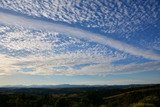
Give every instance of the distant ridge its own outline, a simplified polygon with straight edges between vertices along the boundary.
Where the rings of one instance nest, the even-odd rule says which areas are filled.
[[[65,84],[61,84],[59,85],[10,85],[0,86],[0,88],[77,88],[92,87],[114,87],[119,88],[130,87],[134,87],[149,86],[160,85],[160,84],[136,84],[122,85],[79,85]]]
[[[85,87],[97,87],[108,86],[110,85],[77,85],[65,84],[61,84],[59,85],[10,85],[0,86],[0,88],[75,88],[78,87],[76,88]]]

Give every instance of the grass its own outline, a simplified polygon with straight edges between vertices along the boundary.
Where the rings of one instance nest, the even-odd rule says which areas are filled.
[[[131,107],[157,107],[153,104],[147,103],[143,103],[139,102],[141,103],[135,103],[130,106]]]

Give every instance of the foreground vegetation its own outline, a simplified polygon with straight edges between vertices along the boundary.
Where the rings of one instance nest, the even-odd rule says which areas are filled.
[[[63,88],[57,89],[59,88],[53,89],[49,89],[45,88],[39,89],[41,88],[0,88],[0,107],[160,107],[160,85],[154,85],[148,86],[144,85],[146,86],[117,86],[107,87],[109,86],[103,87],[91,87]]]

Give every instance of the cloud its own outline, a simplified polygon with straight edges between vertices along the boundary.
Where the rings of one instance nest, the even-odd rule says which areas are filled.
[[[16,50],[22,50],[22,49],[35,51],[36,50],[42,50],[40,51],[47,50],[51,50],[52,44],[46,41],[44,41],[43,33],[42,32],[40,36],[39,34],[41,33],[32,33],[26,30],[22,29],[20,30],[15,30],[12,32],[5,32],[5,34],[4,34],[0,37],[1,39],[0,41],[0,45],[2,45],[8,48]]]
[[[123,65],[113,65],[112,62],[125,58],[121,57],[121,59],[118,55],[117,57],[101,55],[96,53],[90,53],[93,51],[89,51],[85,53],[80,51],[78,52],[56,54],[52,56],[47,56],[49,57],[43,56],[31,55],[23,57],[13,57],[1,54],[0,55],[1,62],[0,63],[0,75],[8,75],[19,74],[38,75],[99,75],[104,76],[110,74],[122,74],[139,72],[154,71],[160,71],[160,66],[159,68],[160,63],[159,61],[155,61],[138,64],[134,63]],[[81,66],[80,68],[76,68],[75,66]],[[82,66],[85,64],[87,66]]]
[[[144,46],[138,45],[134,46],[134,44],[130,45],[129,43],[134,41],[143,37],[143,36],[136,38],[128,38],[126,43],[121,41],[122,37],[118,40],[112,38],[112,34],[109,33],[115,33],[119,36],[127,36],[122,34],[146,29],[150,24],[154,24],[158,20],[158,14],[160,11],[157,0],[147,0],[143,3],[138,1],[129,1],[128,6],[125,5],[126,3],[122,1],[113,1],[103,2],[96,0],[80,1],[82,0],[74,1],[58,0],[45,2],[44,0],[40,1],[36,0],[14,0],[12,1],[4,0],[0,2],[0,25],[0,60],[1,58],[0,67],[0,75],[10,75],[19,73],[33,75],[103,75],[125,73],[130,73],[148,71],[160,71],[160,53],[156,51],[151,51],[153,48],[159,50],[159,38],[157,35],[153,43],[148,43],[148,38],[145,38],[146,45],[145,42],[137,41]],[[101,33],[102,32],[109,35],[98,34],[84,30],[87,26],[93,30],[97,30]],[[113,62],[119,61],[120,59],[127,62],[124,64],[113,65]],[[128,64],[127,61],[133,58],[137,59]],[[74,24],[83,27],[83,29],[74,27]],[[73,25],[72,26],[63,23],[64,21]],[[23,15],[24,14],[32,15],[31,16]],[[143,60],[138,63],[137,64],[138,60]],[[17,14],[15,11],[21,12]],[[145,45],[147,48],[143,49]]]
[[[153,24],[157,20],[159,19],[158,13],[160,10],[159,5],[159,1],[157,0],[153,0],[137,1],[139,0],[131,1],[126,1],[114,0],[110,1],[92,0],[44,0],[41,1],[37,0],[3,0],[1,1],[0,2],[0,7],[3,8],[15,11],[34,16],[43,17],[54,20],[54,21],[58,21],[77,24],[75,23],[77,23],[81,25],[81,26],[94,28],[95,30],[97,29],[103,32],[112,33],[128,33],[140,30],[146,29],[149,24]]]
[[[61,35],[57,33],[53,32],[52,33],[44,31],[28,29],[16,27],[6,26],[2,25],[4,26],[0,26],[0,30],[1,28],[3,30],[0,39],[0,44],[1,48],[0,53],[1,64],[0,75],[10,75],[20,73],[28,74],[33,75],[63,75],[61,74],[68,75],[78,75],[73,68],[80,65],[85,65],[87,66],[91,64],[110,63],[114,61],[120,60],[125,58],[126,54],[109,48],[103,45],[98,44],[81,39],[76,38],[64,35]],[[43,44],[43,46],[38,46],[37,43],[38,41],[40,45]],[[28,42],[27,44],[25,43]]]
[[[3,55],[0,54],[0,60],[1,58],[0,65],[0,75],[10,75],[15,73],[17,71],[15,70],[19,68],[13,65],[15,63],[13,62],[18,62],[18,59],[14,58],[9,56]]]
[[[23,57],[13,57],[6,55],[0,54],[1,63],[0,64],[0,74],[3,75],[8,75],[16,73],[21,73],[35,75],[45,75],[56,74],[54,75],[61,74],[69,75],[73,74],[77,75],[77,72],[76,74],[73,68],[72,70],[73,66],[82,64],[93,63],[107,63],[124,58],[119,56],[115,57],[111,56],[107,56],[95,53],[90,50],[89,50],[85,52],[83,52],[79,51],[70,53],[55,54],[50,56],[34,55],[31,55]],[[59,70],[60,66],[66,67],[68,69],[66,70],[60,69]],[[25,71],[29,69],[31,70],[28,72]]]
[[[130,54],[132,55],[139,56],[149,59],[156,60],[160,60],[160,55],[155,53],[151,51],[146,50],[135,47],[117,40],[112,39],[102,35],[93,33],[80,29],[64,25],[56,23],[46,22],[48,21],[37,20],[34,18],[29,18],[24,16],[16,15],[9,13],[5,13],[7,12],[0,11],[0,23],[12,26],[18,26],[22,27],[27,28],[38,30],[44,30],[48,32],[56,32],[78,38],[82,39],[86,39],[93,42],[97,42],[97,43],[105,45]]]
[[[132,73],[139,72],[154,71],[160,71],[160,66],[159,68],[160,62],[158,61],[156,62],[149,62],[138,64],[134,63],[130,64],[117,66],[113,66],[113,65],[109,63],[101,64],[87,66],[82,68],[82,69],[74,71],[78,74],[81,75],[102,75],[102,76],[110,74],[119,74]]]

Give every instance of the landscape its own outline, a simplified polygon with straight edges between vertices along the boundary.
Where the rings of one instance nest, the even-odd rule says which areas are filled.
[[[23,86],[11,87],[11,86],[0,88],[0,103],[1,107],[159,107],[160,105],[160,85],[158,84],[151,85],[147,84],[143,85],[125,85],[105,86],[90,86],[72,85],[64,84],[66,85],[48,86],[37,86],[27,87]]]
[[[0,0],[0,107],[160,107],[160,0]]]

